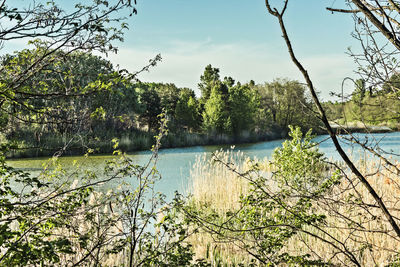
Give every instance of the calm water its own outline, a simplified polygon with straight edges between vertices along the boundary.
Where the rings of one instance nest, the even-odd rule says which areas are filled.
[[[209,155],[216,150],[221,149],[230,149],[232,146],[195,146],[197,147],[166,149],[161,150],[159,154],[159,159],[157,167],[162,176],[162,180],[157,184],[156,189],[166,194],[168,198],[171,198],[176,190],[183,192],[187,192],[187,187],[190,173],[190,169],[197,157],[205,153]],[[394,158],[400,159],[400,131],[395,133],[375,134],[366,136],[365,134],[355,134],[369,145],[374,146],[379,145],[380,148],[387,152],[392,153]],[[274,141],[264,142],[249,144],[236,145],[234,151],[241,151],[250,157],[264,158],[266,157],[270,158],[275,148],[280,146],[283,140],[276,140]],[[65,157],[60,160],[65,165],[71,164],[73,160],[79,161],[83,167],[94,169],[101,169],[104,165],[104,161],[111,158],[110,156],[93,156],[88,159],[81,157]],[[26,170],[34,173],[40,171],[42,164],[46,159],[44,158],[35,158],[31,159],[11,160],[9,162],[12,166]],[[314,141],[319,143],[320,150],[325,153],[326,157],[334,159],[339,159],[338,155],[330,139],[325,135],[315,137]],[[364,152],[348,143],[341,141],[345,151],[357,158],[366,156]],[[150,152],[136,152],[128,155],[138,164],[143,164],[150,158]]]

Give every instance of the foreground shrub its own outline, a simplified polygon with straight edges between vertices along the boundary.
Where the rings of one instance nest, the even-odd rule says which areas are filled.
[[[189,245],[184,241],[189,234],[187,227],[175,212],[174,203],[169,204],[164,201],[164,196],[154,191],[154,185],[161,177],[155,168],[161,138],[161,134],[153,150],[153,154],[145,166],[139,166],[123,154],[117,151],[115,159],[108,161],[103,172],[83,169],[77,164],[64,168],[56,157],[49,160],[41,173],[37,176],[11,168],[6,164],[4,156],[0,158],[1,183],[0,188],[1,199],[0,212],[0,266],[22,266],[31,265],[54,266],[191,266],[192,253]],[[127,177],[131,179],[131,183],[126,182]]]
[[[194,181],[193,195],[190,204],[183,209],[196,227],[201,229],[196,237],[191,239],[196,252],[202,257],[216,258],[222,255],[225,263],[237,264],[239,262],[247,265],[253,262],[261,265],[268,264],[328,265],[343,266],[363,266],[395,264],[398,254],[398,241],[392,233],[388,224],[379,214],[379,207],[375,205],[368,192],[357,181],[355,177],[348,177],[343,174],[341,165],[328,163],[311,140],[311,135],[307,134],[303,137],[298,129],[292,129],[291,135],[292,140],[286,142],[274,152],[272,160],[268,162],[251,161],[230,161],[217,154],[211,162],[204,159],[196,165],[192,177]],[[395,216],[399,216],[397,207],[399,188],[398,177],[394,169],[380,164],[376,159],[367,158],[357,164],[360,168],[371,174],[368,178],[388,205]],[[201,176],[209,182],[199,182]],[[223,191],[223,184],[229,190]],[[200,176],[198,170],[205,172]]]

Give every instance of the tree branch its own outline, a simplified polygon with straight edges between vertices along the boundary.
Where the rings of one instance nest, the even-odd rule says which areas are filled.
[[[298,60],[295,54],[284,24],[283,17],[278,11],[270,12],[271,8],[267,0],[266,1],[267,8],[270,14],[274,16],[278,19],[282,33],[290,55],[291,59],[302,74],[306,82],[312,96],[313,100],[316,105],[322,120],[333,142],[336,149],[346,164],[354,174],[366,188],[370,194],[378,204],[383,213],[398,237],[400,237],[400,229],[384,203],[375,190],[357,168],[344,151],[328,121],[325,111],[322,106],[317,95],[313,84],[307,71]],[[369,18],[377,20],[375,16],[358,0],[352,0],[366,15],[367,13]],[[386,29],[386,35],[391,35],[390,31],[387,30],[385,26],[378,21],[379,24]],[[391,38],[394,42],[399,40]],[[399,51],[400,49],[400,42],[399,45]]]

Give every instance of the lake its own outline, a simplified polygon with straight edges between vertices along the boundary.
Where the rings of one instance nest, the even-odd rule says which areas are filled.
[[[219,149],[231,149],[230,145],[226,146],[199,146],[183,148],[163,149],[159,151],[159,159],[157,167],[162,176],[162,180],[158,182],[156,189],[165,194],[170,200],[176,190],[183,193],[187,192],[190,170],[197,157],[204,154],[211,155],[211,153]],[[364,134],[354,134],[369,145],[374,147],[378,145],[384,151],[393,154],[392,157],[400,160],[400,132],[373,134],[368,135]],[[242,151],[246,155],[252,158],[256,157],[260,159],[267,157],[270,158],[275,148],[279,147],[284,140],[275,140],[273,141],[261,142],[257,143],[236,145],[233,151]],[[81,166],[92,169],[101,169],[104,165],[104,161],[112,157],[108,155],[97,155],[87,158],[76,156],[60,158],[63,165],[70,165],[74,159],[82,163]],[[32,158],[28,159],[17,159],[8,161],[11,166],[35,173],[40,171],[42,165],[46,158]],[[326,157],[331,159],[338,160],[339,156],[334,147],[332,142],[327,135],[321,135],[314,138],[314,141],[319,143],[320,150],[325,153]],[[355,158],[365,157],[365,153],[360,149],[342,140],[341,142],[345,151],[352,155]],[[138,164],[143,164],[150,158],[150,152],[145,151],[132,153],[128,155]]]

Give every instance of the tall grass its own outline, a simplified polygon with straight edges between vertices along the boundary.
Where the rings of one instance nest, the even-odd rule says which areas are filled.
[[[247,192],[248,188],[248,183],[244,180],[239,178],[234,172],[230,171],[227,167],[215,162],[205,154],[197,158],[190,171],[191,185],[190,191],[193,197],[193,201],[198,203],[209,202],[213,205],[214,208],[224,211],[229,209],[236,208],[241,194]],[[237,152],[219,150],[215,152],[214,156],[225,162],[228,162],[232,164],[239,163],[238,170],[240,172],[246,171],[248,167],[246,163],[247,159],[242,152]]]
[[[332,200],[323,200],[319,202],[316,208],[327,216],[326,223],[322,229],[327,233],[309,228],[312,232],[335,244],[342,244],[351,249],[363,266],[386,266],[396,260],[398,265],[400,240],[396,236],[391,227],[367,190],[354,176],[350,176],[339,184],[328,197]],[[356,162],[362,173],[366,174],[368,181],[382,199],[399,224],[400,212],[399,206],[400,194],[400,178],[395,169],[367,157],[367,160],[360,160]],[[335,248],[320,240],[303,234],[295,236],[287,246],[287,250],[310,253],[316,258],[320,258],[337,263],[347,263],[345,258]],[[349,218],[355,223],[349,225]],[[399,161],[394,164],[400,167]],[[333,203],[336,207],[330,207]]]
[[[313,208],[316,214],[322,214],[326,216],[326,222],[319,229],[313,226],[307,226],[303,229],[318,237],[300,232],[289,240],[283,250],[293,255],[299,255],[310,254],[311,258],[317,260],[322,260],[337,266],[348,266],[352,263],[337,249],[332,245],[347,249],[355,255],[362,266],[385,266],[399,259],[400,242],[367,190],[360,184],[356,178],[350,175],[342,178],[341,183],[335,186],[332,191],[323,198],[313,203]],[[208,207],[218,211],[222,217],[228,210],[236,210],[239,206],[240,195],[248,193],[249,183],[231,170],[232,166],[228,167],[218,163],[209,158],[203,156],[198,158],[191,170],[191,204],[200,209]],[[385,202],[393,216],[400,222],[400,178],[395,169],[376,160],[367,158],[363,160],[355,161],[362,172],[366,174],[368,180]],[[191,238],[197,257],[211,259],[214,263],[222,258],[225,264],[234,265],[239,262],[246,264],[251,260],[251,256],[231,243],[222,243],[203,231]],[[218,151],[216,155],[223,162],[237,163],[235,167],[238,172],[244,172],[248,170],[249,164],[243,153],[230,151]],[[271,170],[269,161],[265,159],[260,163],[267,176]],[[399,161],[394,163],[400,168]]]
[[[0,135],[0,140],[3,142],[15,141],[18,145],[18,149],[12,149],[8,152],[7,157],[13,158],[51,156],[56,152],[62,150],[65,155],[82,155],[86,153],[88,148],[94,149],[96,153],[104,154],[113,152],[113,144],[110,140],[118,139],[120,149],[125,152],[141,151],[150,149],[154,142],[155,132],[149,132],[136,129],[131,129],[119,132],[111,129],[105,129],[99,132],[64,134],[53,132],[46,132],[41,134],[39,139],[33,129],[21,129],[16,135],[7,137],[4,135]],[[275,129],[266,133],[246,133],[240,136],[230,136],[222,134],[217,135],[213,135],[202,133],[195,133],[179,131],[176,132],[172,131],[162,139],[162,148],[188,147],[189,146],[229,144],[273,140],[281,137],[279,129]]]
[[[239,205],[240,196],[247,193],[249,188],[249,183],[230,170],[225,166],[213,160],[213,158],[217,158],[222,161],[237,167],[238,172],[244,172],[248,170],[250,166],[248,163],[249,158],[245,156],[242,152],[235,152],[231,150],[226,151],[220,150],[215,152],[212,158],[205,154],[197,158],[190,172],[190,181],[191,205],[199,209],[206,207],[216,210],[222,217],[226,211],[238,209]],[[243,262],[248,263],[250,262],[248,255],[230,243],[218,242],[213,239],[212,236],[203,231],[192,236],[189,241],[193,246],[194,252],[197,258],[203,258],[209,260],[216,266],[224,266],[228,264],[232,266]]]

